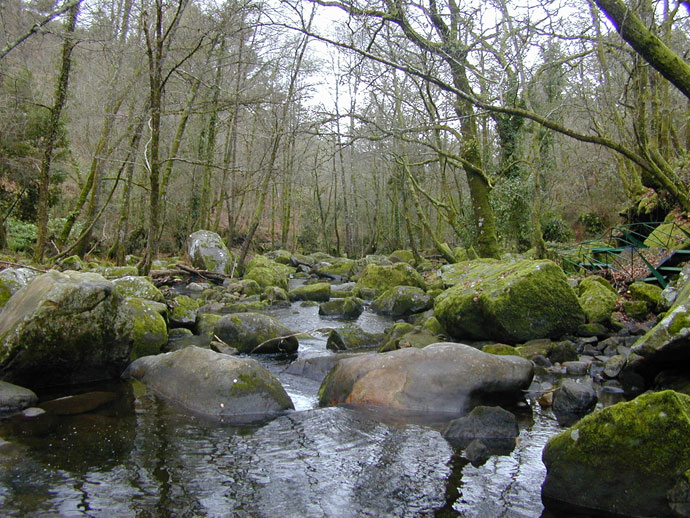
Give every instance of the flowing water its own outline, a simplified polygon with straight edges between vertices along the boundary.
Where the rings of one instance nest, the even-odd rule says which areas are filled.
[[[514,449],[508,454],[491,457],[483,466],[473,466],[441,436],[436,425],[395,422],[391,419],[343,408],[317,408],[318,382],[284,372],[290,360],[283,358],[265,358],[260,360],[278,376],[295,403],[296,410],[266,423],[249,426],[222,426],[182,413],[145,392],[141,385],[122,382],[99,387],[118,396],[94,411],[73,415],[46,414],[32,418],[13,418],[0,421],[0,517],[196,517],[416,517],[420,516],[507,517],[542,517],[540,487],[546,473],[540,455],[547,438],[560,431],[551,413],[534,404],[519,410],[520,434]],[[344,322],[320,319],[316,307],[294,306],[271,313],[295,331],[342,326]],[[300,339],[299,358],[327,355],[325,334],[314,332],[311,339]],[[356,323],[367,331],[380,333],[391,321],[366,311]]]

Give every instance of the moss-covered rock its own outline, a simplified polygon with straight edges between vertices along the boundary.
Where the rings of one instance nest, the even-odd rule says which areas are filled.
[[[628,289],[628,290],[633,301],[643,301],[647,303],[650,310],[652,310],[658,307],[661,301],[661,297],[663,290],[658,286],[644,282],[638,281],[631,284]]]
[[[247,312],[248,313],[236,313],[222,316],[216,324],[214,332],[223,342],[243,353],[267,354],[284,353],[295,353],[298,348],[298,341],[294,333],[276,319],[264,314]]]
[[[236,258],[234,254],[230,252],[220,236],[216,233],[205,230],[200,230],[191,234],[188,239],[188,252],[192,265],[196,268],[217,273],[227,274],[231,274],[236,264]]]
[[[364,310],[364,305],[362,300],[354,297],[348,297],[341,299],[336,299],[323,303],[319,305],[319,315],[330,317],[337,317],[350,320],[353,320],[359,317]]]
[[[677,249],[682,250],[690,248],[690,239],[686,233],[690,233],[690,225],[672,221],[665,222],[656,227],[648,236],[643,243],[645,247],[650,248]]]
[[[132,345],[130,356],[131,361],[143,356],[159,354],[163,346],[167,344],[168,340],[167,326],[165,320],[155,307],[146,300],[139,298],[131,297],[126,299],[121,309],[120,317],[124,319],[129,325],[130,338]]]
[[[113,283],[118,291],[125,297],[135,297],[160,302],[166,301],[161,291],[152,283],[148,277],[138,276],[126,276],[113,280]]]
[[[435,316],[431,316],[425,320],[422,324],[422,329],[427,330],[436,335],[443,336],[447,333],[441,324]]]
[[[486,344],[480,349],[484,352],[491,354],[499,355],[516,356],[520,356],[519,352],[516,347],[506,344],[498,343],[493,344]]]
[[[309,300],[320,302],[325,302],[329,300],[331,295],[331,285],[325,282],[319,282],[319,283],[303,285],[289,291],[288,293],[290,300],[294,301]]]
[[[343,351],[365,350],[375,348],[380,344],[383,337],[381,334],[377,334],[365,332],[361,328],[353,326],[348,326],[330,330],[327,342],[327,349],[338,352]]]
[[[245,280],[249,279],[255,281],[260,286],[262,291],[269,286],[276,286],[286,290],[288,289],[289,276],[294,270],[291,268],[273,261],[264,256],[254,256],[248,264],[244,276]]]
[[[347,280],[351,277],[355,264],[354,260],[347,258],[333,258],[330,260],[317,263],[315,267],[315,272],[319,277],[324,277],[338,281],[343,280]]]
[[[239,290],[242,295],[249,297],[256,295],[261,295],[265,290],[259,283],[252,279],[242,279],[239,283],[240,287]]]
[[[12,295],[28,284],[30,281],[40,275],[41,273],[32,269],[19,267],[17,268],[7,268],[0,272],[0,307],[4,306]]]
[[[290,265],[292,261],[292,255],[289,251],[280,249],[282,250],[274,250],[269,252],[265,254],[268,258],[280,264],[286,265]]]
[[[412,286],[426,290],[426,285],[422,277],[416,270],[406,263],[398,263],[391,266],[380,266],[375,264],[371,264],[366,267],[358,280],[356,285],[358,290],[367,289],[373,290],[378,295],[395,286]]]
[[[82,271],[87,269],[87,264],[82,258],[77,255],[73,255],[67,257],[60,261],[59,265],[61,270],[65,270]]]
[[[92,271],[99,274],[108,279],[114,279],[129,276],[138,276],[138,269],[134,266],[97,266],[93,268],[92,267]]]
[[[588,509],[624,516],[652,516],[659,517],[674,516],[666,496],[690,468],[690,397],[670,391],[641,395],[632,401],[605,408],[585,417],[565,432],[551,438],[544,449],[543,460],[548,472],[542,488],[542,499],[547,507],[557,510],[563,507]]]
[[[414,266],[415,262],[415,258],[413,252],[409,250],[396,250],[389,255],[388,258],[393,264],[401,262],[409,264]]]
[[[95,273],[61,272],[52,270],[34,279],[11,298],[0,315],[0,378],[32,389],[60,385],[65,385],[117,378],[129,361],[131,346],[127,323],[119,314],[124,300],[110,281]]]
[[[430,309],[433,305],[432,299],[421,288],[410,286],[395,286],[382,293],[371,305],[371,309],[378,314],[394,317],[404,317]]]
[[[170,327],[192,327],[195,323],[200,305],[198,301],[187,296],[183,295],[179,295],[174,297],[171,303],[171,311],[169,315]]]
[[[141,358],[131,364],[123,376],[139,380],[157,395],[190,412],[230,422],[249,422],[273,417],[288,409],[294,408],[291,400],[277,379],[255,360],[248,358],[240,358],[195,347],[188,347],[179,351]]]
[[[276,286],[272,286],[267,288],[261,295],[261,300],[269,302],[269,304],[274,305],[284,303],[289,303],[290,299],[288,293],[283,289]]]
[[[649,313],[648,303],[644,301],[624,301],[622,305],[625,313],[630,318],[638,320],[642,320],[646,318]]]
[[[586,278],[581,281],[579,288],[579,295],[578,300],[585,313],[588,322],[593,323],[609,323],[613,312],[616,308],[618,298],[616,292],[606,280],[599,276],[594,275]]]
[[[434,343],[438,343],[443,340],[443,337],[435,334],[427,329],[413,328],[413,329],[393,339],[386,341],[377,351],[381,353],[404,348],[416,348],[420,349]]]
[[[573,332],[584,320],[584,315],[575,295],[561,269],[551,261],[540,261],[524,260],[509,264],[496,261],[479,260],[460,264],[464,271],[457,284],[437,297],[434,306],[435,316],[450,335],[458,339],[492,340],[509,343],[523,342],[534,338],[557,337]]]

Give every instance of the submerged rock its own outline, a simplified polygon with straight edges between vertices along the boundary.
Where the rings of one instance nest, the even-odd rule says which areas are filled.
[[[12,297],[0,315],[0,377],[4,380],[34,389],[48,386],[65,385],[117,378],[129,361],[131,348],[130,323],[122,313],[123,299],[111,282],[94,273],[64,272],[50,271],[36,278]]]
[[[500,407],[477,406],[468,415],[451,421],[445,428],[442,433],[445,438],[458,442],[463,448],[474,439],[480,439],[486,443],[495,440],[514,445],[515,438],[519,435],[519,431],[516,417],[510,412]]]
[[[216,322],[214,333],[225,343],[243,353],[271,354],[276,353],[295,353],[298,348],[298,340],[290,330],[273,317],[258,313],[235,313],[223,316]]]
[[[533,375],[533,363],[519,357],[504,357],[487,354],[467,345],[454,343],[436,343],[421,349],[408,348],[390,352],[341,360],[326,378],[318,392],[321,406],[344,404],[360,407],[370,407],[397,413],[424,414],[436,414],[448,416],[460,416],[481,404],[497,404],[515,402],[523,397],[522,391],[529,386]]]
[[[122,376],[136,379],[144,383],[156,395],[195,414],[233,422],[249,422],[273,417],[288,409],[294,408],[291,400],[277,379],[256,361],[250,358],[240,358],[195,347],[188,347],[182,350],[138,359],[129,366]]]
[[[437,296],[434,306],[435,316],[451,336],[460,339],[491,340],[499,342],[518,343],[537,338],[556,338],[575,331],[584,320],[584,315],[573,290],[563,272],[554,262],[525,260],[509,263],[483,259],[453,265],[456,285]]]
[[[352,297],[347,297],[342,299],[337,299],[326,302],[319,305],[319,315],[325,316],[336,317],[353,320],[359,317],[364,310],[363,300]]]
[[[671,391],[641,395],[632,401],[605,408],[585,417],[572,427],[549,440],[543,452],[543,460],[548,472],[542,488],[542,499],[546,507],[554,510],[565,509],[571,512],[578,508],[626,516],[670,517],[676,515],[672,510],[673,503],[667,496],[672,489],[687,480],[690,460],[690,397]]]
[[[191,234],[188,239],[188,254],[193,266],[196,268],[217,273],[230,274],[234,268],[236,259],[234,255],[230,252],[220,236],[216,233],[205,230],[200,230]]]
[[[572,379],[563,379],[554,393],[552,409],[558,421],[561,426],[568,426],[573,424],[581,418],[593,410],[597,402],[597,397],[590,381],[580,383]]]

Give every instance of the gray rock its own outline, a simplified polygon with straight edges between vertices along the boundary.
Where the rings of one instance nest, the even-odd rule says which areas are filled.
[[[125,276],[112,281],[118,291],[125,297],[135,297],[160,302],[165,302],[162,292],[152,283],[148,277],[138,276]]]
[[[346,403],[356,407],[372,407],[398,413],[446,415],[450,417],[463,415],[478,405],[491,405],[517,401],[523,397],[523,391],[529,387],[533,374],[533,365],[531,361],[514,356],[501,356],[485,353],[467,345],[455,343],[436,343],[422,349],[408,348],[380,354],[369,354],[341,360],[326,378],[319,391],[320,405],[326,406]]]
[[[357,353],[341,353],[336,355],[312,357],[303,359],[299,359],[293,362],[286,368],[285,372],[292,375],[301,376],[320,382],[322,382],[325,377],[341,359],[357,356]]]
[[[379,346],[384,335],[365,332],[361,328],[354,326],[341,327],[343,328],[332,329],[329,333],[326,346],[329,350],[337,352],[343,351],[360,350],[375,348]]]
[[[13,412],[22,410],[35,404],[38,400],[38,398],[34,392],[26,388],[2,381],[0,381],[0,412]]]
[[[263,314],[246,312],[248,313],[236,313],[222,316],[215,325],[215,334],[225,343],[243,353],[271,354],[278,353],[295,353],[298,348],[298,340],[290,330],[274,318]]]
[[[387,290],[371,303],[371,309],[378,314],[394,317],[404,317],[427,310],[433,306],[433,299],[423,290],[417,287],[407,286],[396,286]]]
[[[517,420],[512,413],[500,407],[477,406],[466,416],[453,420],[447,425],[442,434],[447,439],[457,441],[463,446],[475,439],[487,440],[502,439],[515,440],[519,433]]]
[[[9,298],[20,289],[25,286],[34,278],[42,274],[38,271],[27,268],[19,267],[21,268],[7,268],[0,272],[0,306],[4,306]]]
[[[319,315],[333,317],[337,317],[354,320],[360,316],[364,310],[364,305],[362,300],[354,297],[347,297],[343,299],[330,300],[319,305]]]
[[[552,409],[559,423],[563,426],[572,424],[588,413],[593,410],[597,402],[596,394],[590,382],[584,382],[580,383],[571,379],[563,379],[555,392]]]
[[[235,264],[235,257],[229,250],[219,235],[213,232],[205,230],[199,230],[190,235],[188,241],[188,254],[193,266],[198,269],[205,270],[217,273],[231,274]]]
[[[240,358],[194,347],[189,347],[179,351],[141,358],[132,363],[122,376],[140,380],[156,395],[193,413],[229,422],[249,422],[273,417],[288,409],[294,408],[291,400],[276,378],[255,360],[248,358]]]
[[[618,354],[620,355],[615,355],[609,358],[606,362],[603,373],[608,378],[616,378],[624,368],[627,362],[626,356]]]

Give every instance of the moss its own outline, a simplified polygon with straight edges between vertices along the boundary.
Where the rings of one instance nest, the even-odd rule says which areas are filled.
[[[542,337],[557,337],[575,330],[584,320],[584,316],[573,291],[559,267],[550,261],[521,260],[514,263],[503,263],[487,259],[454,265],[457,284],[437,297],[434,306],[435,315],[447,331],[457,339],[495,340],[501,342],[514,343]],[[465,274],[459,275],[461,268]]]
[[[690,233],[690,226],[686,225],[680,225],[674,222],[666,222],[656,227],[652,233],[644,240],[644,245],[649,248],[680,249],[682,250],[690,248],[690,240],[682,229]]]
[[[171,320],[178,321],[182,321],[190,319],[194,320],[196,317],[196,313],[199,307],[199,303],[195,300],[187,296],[180,295],[173,298],[174,304],[171,315]]]
[[[331,288],[330,284],[322,282],[309,285],[304,285],[291,290],[288,294],[291,300],[295,301],[300,300],[309,300],[321,302],[325,302],[329,300],[331,295]]]
[[[507,355],[520,356],[519,351],[513,346],[505,344],[495,343],[497,344],[488,344],[482,347],[482,351],[490,354],[501,355]]]
[[[623,308],[626,315],[634,319],[644,319],[648,315],[649,311],[647,302],[643,301],[623,301]]]
[[[330,260],[327,264],[320,264],[316,271],[317,274],[323,276],[337,276],[345,278],[349,278],[353,271],[355,266],[355,261],[347,258],[338,258]]]
[[[131,320],[132,326],[131,336],[132,340],[132,349],[130,355],[131,361],[143,356],[152,355],[160,353],[162,347],[167,343],[168,339],[166,322],[159,313],[142,299],[130,298],[125,302],[129,308],[128,313]]]
[[[409,250],[396,250],[388,256],[389,260],[393,263],[403,262],[411,265],[415,265],[415,260],[413,252]]]
[[[357,289],[369,289],[374,290],[379,294],[395,286],[414,286],[422,289],[426,289],[426,285],[420,274],[409,265],[405,263],[399,263],[391,266],[383,266],[371,264],[366,267],[357,283]]]
[[[593,276],[585,279],[581,282],[579,288],[580,296],[578,299],[587,317],[587,321],[591,323],[607,323],[611,321],[611,314],[615,310],[617,303],[617,294],[611,289],[606,280],[598,276]],[[603,282],[596,280],[600,278]]]
[[[255,281],[261,288],[260,292],[268,286],[277,286],[286,290],[288,289],[288,280],[289,276],[294,270],[284,265],[275,262],[263,256],[254,256],[247,266],[244,278]]]
[[[657,307],[660,303],[663,290],[658,286],[643,282],[637,281],[630,285],[628,289],[632,299],[636,301],[643,301],[649,303],[652,308]]]
[[[607,280],[600,276],[596,275],[591,275],[581,280],[578,286],[578,291],[579,295],[581,295],[596,284],[607,289],[607,290],[616,295],[618,294],[615,289]]]
[[[441,336],[446,334],[445,330],[441,324],[436,317],[433,316],[424,321],[422,325],[422,329],[427,330],[436,335]]]

